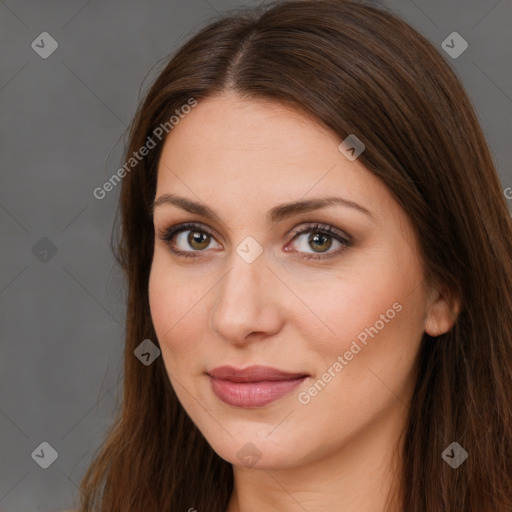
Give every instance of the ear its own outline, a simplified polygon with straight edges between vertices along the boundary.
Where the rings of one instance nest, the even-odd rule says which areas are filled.
[[[446,333],[453,327],[459,315],[461,308],[461,303],[460,298],[455,295],[455,293],[449,291],[446,286],[432,288],[425,321],[425,332],[432,337],[436,337]]]

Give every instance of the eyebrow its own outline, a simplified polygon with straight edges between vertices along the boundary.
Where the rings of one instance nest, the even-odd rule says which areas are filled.
[[[340,197],[330,196],[331,197],[317,198],[297,201],[278,205],[274,207],[267,212],[267,219],[272,225],[291,216],[333,206],[340,206],[355,209],[376,221],[374,214],[358,203]],[[171,194],[163,194],[153,202],[150,208],[152,214],[157,207],[166,204],[172,204],[190,213],[199,215],[223,223],[219,216],[210,208],[204,204],[193,201],[189,199]]]

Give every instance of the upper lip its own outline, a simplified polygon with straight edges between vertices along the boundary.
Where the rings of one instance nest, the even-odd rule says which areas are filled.
[[[306,376],[308,374],[301,372],[287,372],[272,367],[266,366],[253,365],[243,369],[239,369],[229,366],[220,366],[209,371],[206,373],[212,377],[235,382],[250,382],[267,381],[288,380]]]

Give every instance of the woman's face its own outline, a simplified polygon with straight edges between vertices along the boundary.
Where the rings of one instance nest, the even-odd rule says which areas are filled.
[[[154,215],[155,243],[149,286],[151,314],[170,382],[187,413],[219,456],[236,465],[263,468],[291,467],[326,459],[371,432],[398,429],[415,380],[413,368],[420,342],[430,317],[435,299],[424,279],[424,271],[410,222],[385,185],[357,160],[349,160],[338,148],[342,140],[304,115],[277,103],[243,100],[229,93],[202,101],[172,130],[164,145],[159,167]],[[303,377],[269,382],[273,375],[251,374],[252,384],[211,378],[208,373],[225,364],[240,370],[258,364]],[[195,224],[175,234],[167,244],[157,236],[182,222]],[[308,203],[330,197],[339,199],[323,207],[308,207]],[[168,199],[180,198],[181,206]],[[364,141],[365,133],[354,134]]]

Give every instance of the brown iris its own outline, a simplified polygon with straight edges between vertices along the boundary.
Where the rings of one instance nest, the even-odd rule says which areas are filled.
[[[199,250],[204,249],[209,245],[210,241],[210,236],[206,233],[198,231],[190,231],[188,237],[188,242],[192,248]]]
[[[321,233],[316,232],[318,233],[311,233],[309,237],[308,238],[308,243],[314,241],[315,243],[322,242],[323,247],[320,248],[324,250],[319,251],[317,252],[323,252],[331,247],[332,243],[332,238]]]

